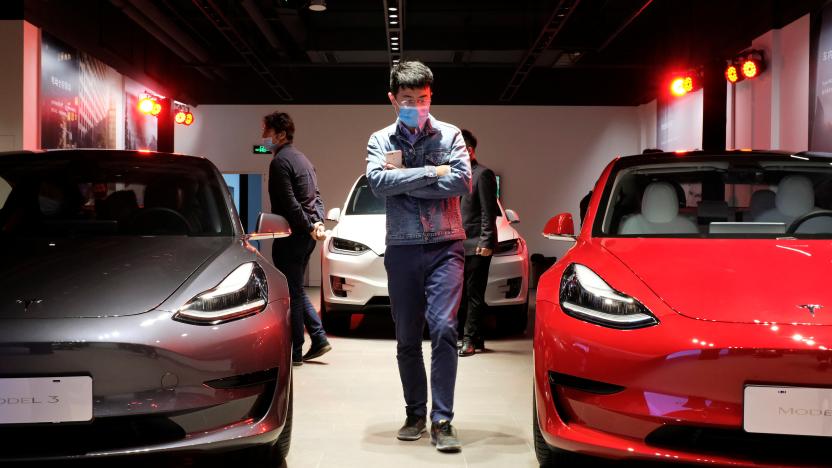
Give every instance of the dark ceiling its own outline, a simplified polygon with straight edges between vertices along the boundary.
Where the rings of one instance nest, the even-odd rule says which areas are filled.
[[[433,69],[435,102],[445,104],[583,105],[636,105],[656,98],[662,74],[727,58],[750,44],[751,39],[818,9],[826,0],[382,0],[327,0],[326,12],[309,11],[309,0],[24,0],[23,18],[76,47],[95,55],[128,76],[153,81],[167,94],[191,104],[245,104],[290,102],[300,104],[385,104],[390,61],[387,8],[401,4],[402,50],[404,58],[422,59]]]

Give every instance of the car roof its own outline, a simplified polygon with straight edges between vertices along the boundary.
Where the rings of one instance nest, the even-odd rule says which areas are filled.
[[[0,164],[4,163],[30,160],[34,158],[41,159],[53,159],[60,160],[64,159],[95,160],[99,159],[108,160],[127,160],[131,159],[156,160],[174,160],[188,164],[202,164],[208,162],[207,158],[174,153],[143,150],[85,149],[56,149],[32,151],[28,150],[0,152]]]
[[[781,160],[800,159],[810,161],[832,162],[832,153],[812,152],[805,151],[797,152],[791,152],[775,150],[757,150],[741,149],[739,150],[705,151],[701,150],[664,152],[652,152],[618,157],[617,165],[626,167],[647,164],[657,164],[688,161],[731,160],[741,161],[743,159],[766,160]]]

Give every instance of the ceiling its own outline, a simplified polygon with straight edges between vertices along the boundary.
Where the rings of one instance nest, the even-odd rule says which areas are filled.
[[[147,84],[155,84],[160,91],[190,104],[244,104],[267,103],[321,104],[385,104],[391,54],[389,47],[387,7],[400,5],[401,51],[405,59],[421,59],[435,71],[434,102],[445,104],[562,105],[636,105],[655,99],[665,72],[721,61],[750,45],[751,39],[818,9],[825,0],[465,0],[327,0],[326,12],[310,12],[307,0],[24,0],[24,18],[72,45],[98,57],[121,72]]]

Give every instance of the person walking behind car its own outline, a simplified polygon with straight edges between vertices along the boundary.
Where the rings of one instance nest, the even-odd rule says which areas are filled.
[[[292,356],[293,365],[299,366],[305,361],[319,357],[332,349],[318,315],[304,289],[304,277],[309,260],[317,241],[325,239],[324,216],[324,206],[318,189],[315,169],[305,155],[292,145],[295,127],[291,118],[287,113],[275,112],[263,117],[263,143],[274,155],[269,168],[269,195],[273,213],[286,217],[293,232],[289,237],[274,240],[272,255],[274,265],[286,276],[290,292],[293,347]],[[306,354],[302,356],[302,347],[304,340],[304,325],[310,334],[311,345]]]
[[[483,318],[485,311],[485,293],[492,256],[498,241],[496,219],[498,211],[497,198],[497,180],[493,171],[479,163],[476,157],[477,138],[468,130],[464,128],[461,133],[470,157],[472,169],[472,193],[464,196],[461,201],[462,217],[467,239],[464,243],[465,251],[464,283],[461,303],[458,316],[464,318],[464,332],[458,356],[469,356],[475,354],[476,350],[485,350],[484,339],[482,334]]]
[[[384,259],[397,341],[397,360],[406,406],[406,419],[397,436],[399,440],[418,440],[426,428],[427,406],[427,380],[422,351],[422,334],[426,320],[431,340],[431,441],[441,452],[458,452],[462,447],[452,426],[454,393],[457,370],[457,331],[456,314],[462,290],[465,233],[460,210],[460,196],[470,193],[471,169],[464,141],[458,128],[438,120],[429,114],[433,77],[431,70],[417,60],[394,65],[391,71],[388,97],[398,118],[395,123],[372,134],[368,142],[366,175],[372,190],[377,196],[385,197],[386,213],[386,250]]]

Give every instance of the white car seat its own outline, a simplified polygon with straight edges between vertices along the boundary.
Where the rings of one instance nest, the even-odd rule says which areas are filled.
[[[667,182],[655,182],[647,186],[642,197],[642,208],[641,213],[626,218],[619,229],[619,234],[629,235],[638,234],[697,234],[698,230],[696,224],[689,219],[679,215],[679,203],[675,188]]]
[[[789,175],[780,180],[775,198],[775,207],[764,212],[754,221],[761,222],[784,222],[787,228],[797,218],[812,211],[820,209],[814,206],[815,200],[814,189],[811,181],[807,176]],[[832,233],[832,217],[817,217],[809,220],[801,225],[797,233]]]

